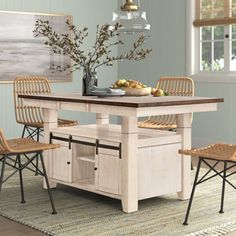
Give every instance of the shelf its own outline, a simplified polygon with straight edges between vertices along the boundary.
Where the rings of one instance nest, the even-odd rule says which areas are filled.
[[[90,185],[94,187],[95,183],[95,179],[93,178],[89,179],[87,179],[79,180],[77,182],[77,184],[88,186],[90,186]]]
[[[121,199],[121,195],[118,195],[101,191],[100,191],[96,189],[94,184],[94,180],[90,179],[88,179],[74,183],[70,183],[63,181],[51,178],[50,179],[50,180],[56,183],[59,183],[67,186],[71,186],[72,187],[81,189],[87,191],[92,192],[106,196],[111,197],[115,199]]]
[[[95,157],[93,156],[77,156],[76,159],[80,161],[90,162],[91,163],[95,163]]]
[[[52,129],[51,131],[53,135],[66,138],[70,135],[72,135],[74,140],[77,140],[91,142],[95,144],[95,142],[98,138],[100,144],[110,142],[117,146],[121,143],[122,139],[121,125],[106,124],[104,125],[82,125],[74,127],[63,127]],[[181,142],[181,135],[177,134],[174,132],[159,130],[148,129],[142,128],[138,128],[138,146],[139,148],[147,146],[165,145],[165,144]]]

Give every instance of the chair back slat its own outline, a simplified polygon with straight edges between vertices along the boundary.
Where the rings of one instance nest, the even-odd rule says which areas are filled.
[[[161,89],[165,92],[167,92],[171,96],[194,96],[194,83],[192,79],[188,77],[161,77],[156,86],[157,89]],[[149,122],[153,125],[158,124],[165,125],[172,124],[176,124],[176,115],[162,115],[158,116],[152,116],[148,118]]]
[[[4,154],[10,151],[11,150],[8,144],[6,139],[5,138],[5,137],[1,128],[0,129],[0,154]]]
[[[43,122],[43,116],[42,109],[38,107],[30,106],[24,106],[23,103],[22,99],[17,96],[20,94],[28,94],[26,95],[35,94],[47,94],[51,93],[50,85],[46,77],[17,77],[14,81],[14,96],[15,110],[16,120],[18,123],[25,124],[42,124]]]

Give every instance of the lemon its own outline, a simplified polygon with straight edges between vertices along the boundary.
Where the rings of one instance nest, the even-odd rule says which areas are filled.
[[[151,90],[151,94],[154,95],[157,90],[156,88],[152,88]]]
[[[164,91],[161,89],[157,89],[155,93],[154,94],[155,98],[156,97],[164,96]]]

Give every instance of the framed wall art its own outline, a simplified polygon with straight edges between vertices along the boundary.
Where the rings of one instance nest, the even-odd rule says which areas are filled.
[[[0,11],[0,83],[8,83],[13,81],[18,76],[45,76],[51,81],[57,82],[64,81],[69,81],[73,78],[69,71],[59,72],[52,72],[51,68],[54,65],[59,65],[63,67],[71,63],[71,59],[65,55],[54,54],[50,48],[45,44],[46,38],[34,35],[33,31],[35,27],[35,23],[37,19],[48,20],[55,31],[59,33],[69,33],[66,23],[67,20],[72,21],[72,16],[68,15],[32,13]]]

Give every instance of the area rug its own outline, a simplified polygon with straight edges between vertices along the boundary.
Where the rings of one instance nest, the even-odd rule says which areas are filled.
[[[8,181],[3,187],[2,193],[0,195],[0,215],[39,230],[49,235],[64,236],[138,236],[146,235],[165,236],[178,236],[187,235],[191,236],[200,235],[224,235],[231,231],[236,230],[236,191],[229,186],[226,187],[225,214],[218,214],[220,204],[221,182],[219,179],[214,179],[201,185],[197,188],[188,226],[182,225],[188,201],[179,201],[175,194],[141,201],[139,203],[139,211],[131,214],[126,214],[122,212],[120,201],[94,194],[60,185],[57,189],[53,190],[53,194],[58,214],[52,215],[47,193],[42,187],[42,179],[30,173],[26,172],[24,177],[26,204],[20,204],[19,180],[17,175]],[[232,181],[236,184],[236,175]]]

